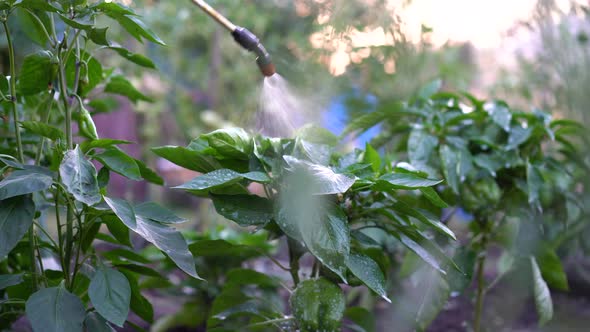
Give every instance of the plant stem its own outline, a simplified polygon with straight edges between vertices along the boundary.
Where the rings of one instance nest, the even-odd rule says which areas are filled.
[[[288,242],[289,253],[290,265],[290,273],[294,283],[295,288],[297,286],[300,280],[299,277],[299,258],[294,251],[292,246],[291,239],[289,239]]]
[[[47,124],[49,121],[51,110],[53,103],[53,99],[55,94],[55,90],[53,88],[49,94],[48,107],[42,119],[42,123]],[[35,165],[39,166],[45,142],[45,138],[42,137],[40,142],[38,143],[36,156],[35,159]]]
[[[18,122],[17,105],[16,82],[16,70],[14,48],[8,25],[5,18],[2,22],[5,32],[9,54],[10,78],[10,101],[17,147],[18,160],[22,163],[24,163],[24,158],[23,147]],[[35,252],[34,225],[31,225],[28,231],[29,245],[29,261],[30,259],[33,290],[36,291],[38,287],[37,270]]]
[[[475,309],[474,328],[474,332],[481,332],[481,321],[483,310],[483,305],[485,294],[485,285],[484,270],[487,253],[486,253],[488,237],[485,229],[481,241],[481,246],[478,259],[477,274],[477,293]]]

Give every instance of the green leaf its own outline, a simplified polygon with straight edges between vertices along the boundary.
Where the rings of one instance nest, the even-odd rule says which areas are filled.
[[[32,224],[35,212],[35,204],[29,196],[19,196],[13,198],[1,200],[0,203],[0,262],[4,259],[17,244],[27,231]]]
[[[419,331],[424,331],[444,307],[447,302],[450,295],[450,289],[446,281],[437,273],[433,273],[424,269],[418,285],[419,289],[424,292],[416,314],[416,326]]]
[[[210,156],[205,155],[200,152],[183,147],[173,146],[164,146],[151,149],[154,153],[163,158],[170,161],[175,164],[182,167],[199,172],[204,173],[210,172],[222,167],[217,160]]]
[[[131,290],[130,285],[125,275],[113,269],[102,267],[95,272],[88,289],[88,294],[93,305],[100,315],[116,325],[122,327],[127,318],[129,310],[131,295]]]
[[[447,208],[448,204],[442,200],[442,199],[434,189],[430,187],[424,187],[426,188],[421,188],[419,189],[426,198],[433,204],[438,207],[443,208]]]
[[[448,269],[448,273],[447,280],[451,291],[454,292],[463,293],[471,284],[476,263],[477,255],[475,251],[466,247],[460,247],[454,255],[453,260],[459,267],[461,271],[454,269]]]
[[[197,191],[216,189],[224,187],[230,186],[241,181],[243,178],[241,174],[229,169],[220,169],[197,177],[190,181],[182,185],[173,188],[179,189],[192,190],[199,190]]]
[[[400,201],[396,202],[391,205],[396,211],[409,216],[418,220],[426,225],[430,226],[443,235],[448,237],[453,240],[456,240],[454,233],[445,225],[434,217],[426,215],[412,207],[411,207]],[[424,213],[428,213],[425,210]]]
[[[139,168],[141,177],[145,180],[149,182],[160,186],[164,185],[164,179],[160,176],[152,169],[149,167],[142,161],[138,159],[134,159],[134,160]]]
[[[459,163],[459,158],[458,153],[446,145],[442,145],[439,150],[440,157],[442,164],[443,171],[446,181],[456,194],[459,194],[459,178],[457,170],[457,166]]]
[[[341,135],[341,136],[345,136],[349,134],[354,132],[359,131],[363,132],[373,127],[379,123],[385,120],[387,116],[386,112],[379,110],[374,112],[368,113],[355,118],[350,122]]]
[[[166,45],[159,37],[140,20],[137,17],[129,15],[124,15],[122,10],[117,9],[116,12],[113,10],[105,11],[106,14],[117,21],[118,23],[138,41],[143,42],[143,38],[158,44],[162,45]]]
[[[494,104],[488,111],[493,121],[505,131],[510,133],[511,129],[510,123],[512,119],[512,115],[508,108],[502,105],[498,104]]]
[[[151,243],[167,255],[182,270],[194,278],[200,279],[196,272],[194,259],[188,248],[187,244],[181,233],[175,229],[135,214],[132,206],[127,202],[123,200],[104,197],[106,202],[125,225]]]
[[[496,171],[503,167],[505,165],[502,165],[501,161],[494,157],[493,155],[491,156],[487,154],[479,154],[474,157],[474,163],[478,166],[488,171],[491,176],[496,177]]]
[[[115,216],[111,215],[101,216],[101,219],[106,225],[109,231],[118,242],[129,247],[133,247],[130,239],[129,228],[124,224],[120,220],[120,219]]]
[[[540,209],[539,195],[543,185],[543,179],[541,173],[537,167],[529,162],[527,162],[527,185],[528,203]]]
[[[63,131],[53,126],[36,121],[23,121],[19,123],[23,128],[31,132],[40,136],[48,138],[55,141],[62,139],[62,141],[65,137]]]
[[[231,128],[227,129],[220,129],[201,136],[204,139],[208,142],[210,147],[214,149],[223,158],[248,160],[250,155],[253,151],[253,140],[250,135],[240,128]]]
[[[93,42],[98,45],[108,46],[111,44],[110,43],[107,38],[107,33],[108,27],[104,28],[96,28],[94,27],[85,31],[89,39]]]
[[[53,54],[48,51],[39,51],[39,52],[26,56],[24,59],[20,74],[18,77],[18,88],[21,94],[26,95],[31,95],[48,90],[49,84],[52,84],[57,72],[57,65],[53,59]]]
[[[67,16],[63,14],[58,14],[63,22],[73,28],[81,30],[88,30],[92,29],[95,23],[94,17],[89,15],[85,16],[76,16],[78,17],[72,19]]]
[[[189,245],[189,249],[195,257],[211,257],[226,258],[230,257],[244,259],[261,255],[257,248],[250,246],[233,244],[224,240],[200,240]]]
[[[224,217],[235,222],[239,225],[244,227],[251,226],[263,226],[270,222],[273,218],[273,205],[271,201],[262,197],[251,195],[213,195],[212,198],[216,211]]]
[[[121,95],[126,97],[134,103],[141,100],[141,101],[152,102],[153,99],[143,94],[139,91],[124,77],[120,75],[116,75],[111,77],[109,81],[104,88],[104,92],[109,93]]]
[[[112,147],[119,144],[131,144],[132,142],[124,140],[121,140],[104,138],[103,139],[99,139],[86,141],[81,143],[80,146],[83,152],[87,152],[93,149],[100,148],[104,148],[104,149]]]
[[[89,312],[86,316],[84,323],[84,325],[89,332],[116,332],[114,328],[99,314],[95,312]]]
[[[141,66],[152,69],[156,69],[156,65],[152,60],[145,56],[137,53],[133,53],[126,49],[122,47],[116,46],[108,46],[103,48],[109,49],[114,51],[129,61]]]
[[[424,86],[420,88],[420,89],[417,94],[418,97],[423,99],[427,99],[429,98],[440,90],[442,86],[442,80],[440,79],[435,79]]]
[[[32,295],[26,302],[26,314],[35,332],[83,332],[83,324],[86,315],[84,306],[81,300],[76,296],[67,291],[63,286],[42,289]]]
[[[507,144],[505,148],[506,150],[510,150],[515,149],[528,140],[531,136],[533,132],[533,128],[529,127],[525,128],[520,125],[515,125],[510,129],[510,133]]]
[[[0,290],[2,290],[8,287],[20,284],[24,281],[23,277],[23,273],[19,273],[21,274],[14,274],[0,275]]]
[[[13,197],[32,193],[45,190],[51,187],[53,183],[52,177],[46,174],[38,172],[34,170],[25,169],[27,170],[15,170],[0,182],[0,200],[2,200]]]
[[[294,181],[300,181],[307,184],[307,188],[300,188],[310,195],[326,195],[342,193],[346,192],[355,183],[356,179],[343,174],[338,174],[328,167],[316,164],[303,160],[298,159],[292,156],[286,155],[282,157],[288,165],[290,170],[294,175]]]
[[[96,3],[96,8],[101,11],[103,12],[110,17],[120,15],[136,15],[134,11],[130,8],[121,4],[114,2],[101,2],[97,4]]]
[[[548,286],[543,278],[540,270],[536,260],[534,257],[530,257],[530,259],[532,270],[533,283],[534,297],[536,307],[539,318],[539,324],[543,325],[552,319],[553,315],[553,305],[550,292]]]
[[[177,224],[186,222],[187,220],[183,218],[177,216],[170,210],[161,206],[156,203],[152,202],[146,202],[139,204],[134,207],[135,213],[140,216],[147,219],[151,219],[158,222],[169,224]]]
[[[38,11],[34,13],[37,17],[36,19],[32,12],[25,9],[17,9],[16,14],[20,27],[25,34],[34,42],[42,47],[47,45],[48,39],[46,34],[44,31],[44,26],[48,27],[51,26],[44,23],[49,22],[49,18],[46,12]],[[51,31],[49,28],[47,31]]]
[[[69,193],[70,193],[79,201],[89,205],[93,205],[100,202],[101,198],[98,185],[96,169],[92,163],[86,159],[79,146],[78,146],[73,150],[69,150],[65,155],[59,169],[62,181]]]
[[[376,320],[375,315],[366,309],[361,307],[350,307],[346,309],[344,316],[355,324],[354,331],[365,332],[376,332]]]
[[[16,0],[13,5],[16,7],[19,7],[50,12],[57,12],[61,10],[60,8],[54,5],[53,5],[51,1],[41,0]]]
[[[417,255],[424,261],[432,267],[437,270],[443,274],[447,274],[442,268],[437,258],[422,246],[412,239],[407,236],[403,234],[398,235],[401,243]]]
[[[143,264],[148,264],[152,262],[143,256],[135,252],[120,248],[116,249],[110,250],[102,253],[102,256],[112,261],[118,262],[122,262],[124,257],[125,261],[126,260],[132,261]]]
[[[368,287],[385,300],[390,303],[392,302],[387,296],[385,285],[385,278],[378,264],[368,256],[358,253],[351,253],[346,264],[350,271]]]
[[[130,306],[132,311],[147,322],[153,322],[153,314],[154,316],[153,308],[150,302],[142,295],[141,290],[138,284],[137,278],[133,273],[126,271],[121,271],[127,278],[129,282],[131,289],[131,297]]]
[[[370,164],[374,172],[378,172],[381,167],[381,158],[377,151],[370,145],[367,142],[363,158],[363,163]]]
[[[290,301],[291,309],[301,331],[306,332],[318,331],[333,332],[340,331],[340,327],[346,306],[345,298],[341,288],[324,278],[310,279],[300,282],[295,291],[291,294]]]
[[[420,167],[422,165],[427,165],[430,158],[433,152],[438,144],[438,139],[430,134],[423,128],[414,128],[409,136],[407,149],[408,151],[408,156],[411,164],[416,167]]]
[[[111,148],[108,148],[103,152],[94,156],[94,158],[100,161],[103,165],[107,167],[111,170],[127,178],[138,181],[142,179],[140,170],[134,158],[131,157],[121,150],[115,147]]]
[[[324,265],[345,280],[346,264],[350,250],[350,237],[347,216],[339,207],[333,206],[324,199],[318,196],[311,196],[295,187],[289,191],[284,191],[280,198],[280,207],[276,217],[279,227],[290,237],[303,242],[314,256]],[[305,186],[305,182],[298,184]]]
[[[550,287],[563,291],[568,291],[569,289],[567,277],[560,260],[554,249],[551,249],[549,244],[539,246],[540,252],[535,255],[543,278]]]
[[[391,174],[386,174],[380,177],[375,187],[399,189],[416,189],[430,187],[434,186],[443,182],[443,180],[439,180],[423,178],[411,173],[389,173]]]

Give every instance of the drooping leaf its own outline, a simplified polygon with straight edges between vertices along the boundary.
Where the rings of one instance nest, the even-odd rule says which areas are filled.
[[[104,197],[106,202],[125,225],[151,243],[167,255],[182,270],[194,278],[200,279],[196,272],[194,259],[183,236],[175,229],[157,222],[135,214],[132,206],[127,202],[123,200]]]
[[[84,323],[85,328],[86,327],[87,331],[96,332],[116,332],[115,330],[101,315],[96,312],[89,312],[86,316]]]
[[[44,31],[44,26],[45,22],[50,22],[46,12],[38,11],[34,13],[24,9],[20,9],[16,11],[16,16],[19,22],[20,27],[23,31],[32,41],[41,46],[45,46],[47,44],[48,40],[46,33]],[[52,30],[47,29],[50,25],[45,26],[48,32]],[[32,15],[35,14],[37,18]]]
[[[381,158],[378,153],[372,146],[367,143],[365,148],[365,152],[363,158],[363,162],[371,165],[371,169],[372,168],[374,172],[378,172],[381,166]]]
[[[416,326],[419,331],[425,331],[430,324],[443,308],[447,301],[450,295],[450,289],[445,279],[438,273],[433,273],[429,270],[423,270],[419,285],[420,289],[424,291],[424,295],[423,295],[416,313]]]
[[[553,315],[553,305],[551,295],[548,287],[543,277],[536,260],[534,257],[530,257],[530,259],[532,270],[534,298],[539,319],[539,324],[543,325],[552,319]]]
[[[65,15],[61,14],[59,14],[60,19],[66,24],[76,29],[85,30],[89,30],[94,27],[95,22],[94,17],[90,15],[83,16],[79,16],[74,18],[71,18]]]
[[[53,181],[52,177],[44,173],[38,172],[33,169],[27,169],[23,170],[15,170],[0,182],[0,200],[2,200],[13,197],[32,193],[45,190],[51,187]]]
[[[132,142],[124,140],[110,139],[106,138],[102,138],[102,139],[91,140],[83,142],[80,145],[82,151],[86,153],[92,149],[101,148],[108,148],[121,144],[131,144]]]
[[[504,149],[509,150],[515,149],[528,140],[531,136],[533,132],[533,127],[527,127],[525,128],[520,125],[516,125],[511,128],[510,133],[508,140],[508,143]]]
[[[141,177],[145,180],[149,182],[160,186],[164,185],[164,179],[142,161],[138,159],[134,159],[134,160],[139,168]]]
[[[84,306],[81,300],[76,296],[65,289],[63,286],[42,289],[31,296],[26,303],[26,314],[35,332],[83,332],[83,325],[86,315]]]
[[[417,167],[428,164],[431,155],[438,144],[438,139],[430,134],[423,128],[414,128],[411,133],[408,142],[408,153],[409,159],[411,164]]]
[[[512,119],[512,115],[508,108],[500,104],[494,104],[489,108],[488,112],[495,123],[507,132],[511,130],[510,124]]]
[[[353,119],[352,120],[345,129],[342,134],[342,136],[347,135],[354,132],[359,131],[363,132],[373,127],[387,118],[387,113],[381,110],[378,110],[373,112],[367,113]]]
[[[299,327],[302,332],[322,331],[331,332],[335,332],[340,331],[340,326],[346,306],[344,294],[339,287],[326,279],[322,278],[316,279],[309,279],[300,283],[290,297],[290,305]]]
[[[536,259],[543,278],[550,287],[563,291],[568,291],[569,289],[567,277],[557,253],[551,248],[549,244],[539,246],[540,252],[536,254]]]
[[[200,240],[189,245],[189,249],[195,257],[216,257],[223,258],[232,257],[241,259],[245,259],[261,255],[257,248],[250,246],[233,244],[224,240]]]
[[[65,138],[64,133],[59,129],[51,125],[35,121],[23,121],[19,123],[23,128],[31,132],[40,136],[48,138],[54,141]]]
[[[101,198],[98,185],[96,169],[92,163],[86,159],[86,158],[78,145],[74,150],[66,152],[59,169],[62,180],[67,190],[79,201],[89,205],[93,205],[100,202]]]
[[[138,283],[137,278],[133,273],[126,271],[121,271],[127,278],[129,282],[131,289],[131,295],[130,306],[132,311],[140,317],[147,322],[152,323],[154,314],[153,308],[150,302],[142,295],[141,290]]]
[[[183,218],[177,216],[170,210],[161,206],[154,202],[145,202],[140,204],[139,204],[134,207],[135,213],[140,216],[147,219],[151,219],[158,222],[169,224],[177,224],[186,222],[187,220]]]
[[[145,95],[138,90],[124,77],[120,75],[116,75],[111,77],[109,81],[104,88],[104,92],[109,93],[121,95],[126,97],[135,104],[137,101],[141,101],[152,102],[153,99]]]
[[[120,10],[111,10],[113,9],[104,12],[109,16],[115,20],[130,34],[138,41],[143,42],[143,38],[153,42],[162,45],[166,44],[150,29],[136,16],[121,14],[124,12]]]
[[[107,167],[111,170],[127,178],[138,181],[142,179],[141,174],[139,167],[135,161],[135,159],[131,157],[121,150],[117,148],[108,148],[101,153],[95,155],[94,158],[100,161],[103,165]]]
[[[434,189],[430,187],[425,187],[419,189],[422,193],[430,202],[436,206],[441,208],[445,208],[449,205],[443,200],[442,199]]]
[[[442,80],[440,79],[436,79],[421,87],[417,94],[418,97],[425,99],[429,98],[432,96],[441,89],[442,85]]]
[[[182,185],[173,188],[189,190],[199,190],[197,191],[216,189],[229,186],[239,182],[244,179],[241,174],[229,169],[219,169],[197,177],[194,179]]]
[[[376,319],[374,314],[366,309],[361,307],[350,307],[346,309],[344,316],[355,324],[354,331],[365,332],[376,332]]]
[[[526,167],[527,172],[526,176],[527,178],[527,185],[528,203],[540,209],[540,204],[539,200],[540,196],[540,192],[543,184],[543,179],[541,173],[537,167],[529,162],[527,162],[527,169]]]
[[[13,198],[5,199],[0,201],[0,260],[1,262],[16,245],[32,225],[35,212],[35,204],[29,196],[19,196]]]
[[[213,195],[212,198],[216,211],[224,217],[235,222],[241,226],[245,227],[250,226],[257,226],[261,227],[272,221],[274,213],[272,201],[262,197],[251,195]]]
[[[385,285],[385,278],[378,264],[368,256],[358,253],[351,253],[346,264],[350,271],[368,287],[388,302],[391,303],[391,300],[387,297]]]
[[[106,48],[114,51],[129,61],[146,68],[156,69],[156,65],[152,60],[145,56],[137,53],[133,53],[126,49],[122,47],[116,46],[108,46],[104,48]]]
[[[127,278],[121,273],[113,269],[103,267],[98,269],[92,279],[88,289],[88,294],[93,305],[100,315],[115,325],[122,327],[127,318],[129,310],[131,295],[131,289]]]
[[[447,274],[442,268],[437,258],[426,249],[422,246],[412,239],[406,236],[407,235],[400,234],[399,237],[401,243],[417,255],[424,261],[432,267],[437,270],[443,274]]]
[[[457,166],[459,162],[459,157],[456,151],[455,151],[446,145],[442,145],[439,150],[440,157],[445,178],[446,181],[456,194],[460,193],[459,192],[459,178],[457,170]]]
[[[21,274],[8,274],[0,275],[0,290],[3,290],[8,287],[20,284],[24,281],[22,272]]]

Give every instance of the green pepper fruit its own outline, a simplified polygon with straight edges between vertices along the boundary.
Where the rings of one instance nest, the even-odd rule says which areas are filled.
[[[339,286],[324,278],[306,280],[300,283],[292,294],[290,299],[291,309],[301,331],[302,332],[314,332],[318,331],[333,332],[340,331],[341,321],[344,315],[346,305],[344,295]]]

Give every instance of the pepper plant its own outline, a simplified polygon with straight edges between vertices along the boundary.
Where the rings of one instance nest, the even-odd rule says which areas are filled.
[[[154,245],[188,275],[198,279],[193,257],[184,238],[172,225],[186,220],[151,202],[134,205],[121,199],[107,196],[106,188],[112,171],[132,180],[144,180],[163,185],[163,180],[142,162],[127,155],[118,145],[131,143],[115,139],[99,138],[89,108],[94,112],[109,110],[105,94],[119,94],[134,102],[151,99],[138,91],[117,69],[104,67],[98,57],[112,54],[119,55],[142,67],[155,68],[154,62],[142,55],[131,53],[111,40],[106,27],[96,26],[97,17],[105,17],[118,24],[139,42],[163,43],[140,19],[131,9],[112,2],[77,0],[1,0],[0,5],[0,18],[8,45],[9,66],[0,78],[2,117],[0,145],[2,165],[0,187],[0,329],[6,329],[21,316],[26,315],[34,331],[112,331],[113,325],[123,326],[131,310],[149,322],[153,317],[153,308],[140,292],[139,279],[143,274],[161,276],[146,265],[151,262],[135,252],[131,244],[130,230]],[[36,45],[36,51],[17,61],[10,27],[20,26]],[[95,250],[95,239],[111,243],[110,250]],[[105,225],[109,233],[98,232]]]
[[[278,278],[247,269],[228,275],[221,292],[214,300],[207,319],[207,329],[224,330],[263,330],[340,331],[345,314],[354,322],[363,325],[361,318],[369,314],[366,310],[356,307],[348,308],[340,283],[358,287],[362,284],[388,302],[386,286],[388,258],[384,253],[382,243],[372,230],[414,252],[435,270],[459,273],[458,269],[431,238],[433,234],[439,234],[448,240],[454,240],[454,234],[432,214],[446,205],[432,188],[443,181],[427,177],[406,164],[394,166],[383,160],[371,146],[345,154],[337,153],[338,138],[321,128],[304,127],[295,138],[285,139],[251,135],[239,128],[223,129],[199,136],[187,146],[166,146],[153,149],[156,154],[180,166],[202,173],[194,179],[177,187],[197,196],[210,197],[218,214],[243,227],[268,234],[269,239],[284,239],[289,255],[287,267],[274,259],[280,269],[289,272],[292,282],[287,285]],[[289,308],[284,308],[276,298],[263,295],[275,292],[283,286],[289,294]],[[237,247],[230,252],[226,243],[219,243],[217,249],[231,256],[252,249]],[[314,258],[310,268],[301,266],[299,261],[307,253]]]
[[[579,139],[582,127],[577,123],[569,120],[552,120],[549,114],[537,110],[526,112],[514,110],[502,101],[482,101],[468,94],[437,92],[441,81],[435,81],[425,87],[409,102],[383,102],[378,110],[353,120],[346,132],[363,131],[381,122],[385,129],[373,142],[376,146],[387,146],[391,152],[404,155],[422,176],[445,178],[445,183],[436,186],[436,192],[452,206],[446,216],[461,208],[473,216],[470,226],[471,235],[467,244],[462,247],[457,261],[468,276],[474,276],[476,284],[474,330],[480,332],[485,293],[503,276],[512,269],[524,270],[532,278],[530,282],[541,325],[552,319],[553,309],[549,287],[564,291],[568,289],[567,279],[556,251],[571,232],[567,225],[575,225],[578,232],[585,227],[584,208],[579,189],[577,195],[575,188],[581,184],[580,172],[579,151],[572,142]],[[493,244],[505,250],[499,262],[497,279],[487,285],[484,276],[487,249]],[[438,284],[444,295],[449,297],[448,285]]]

